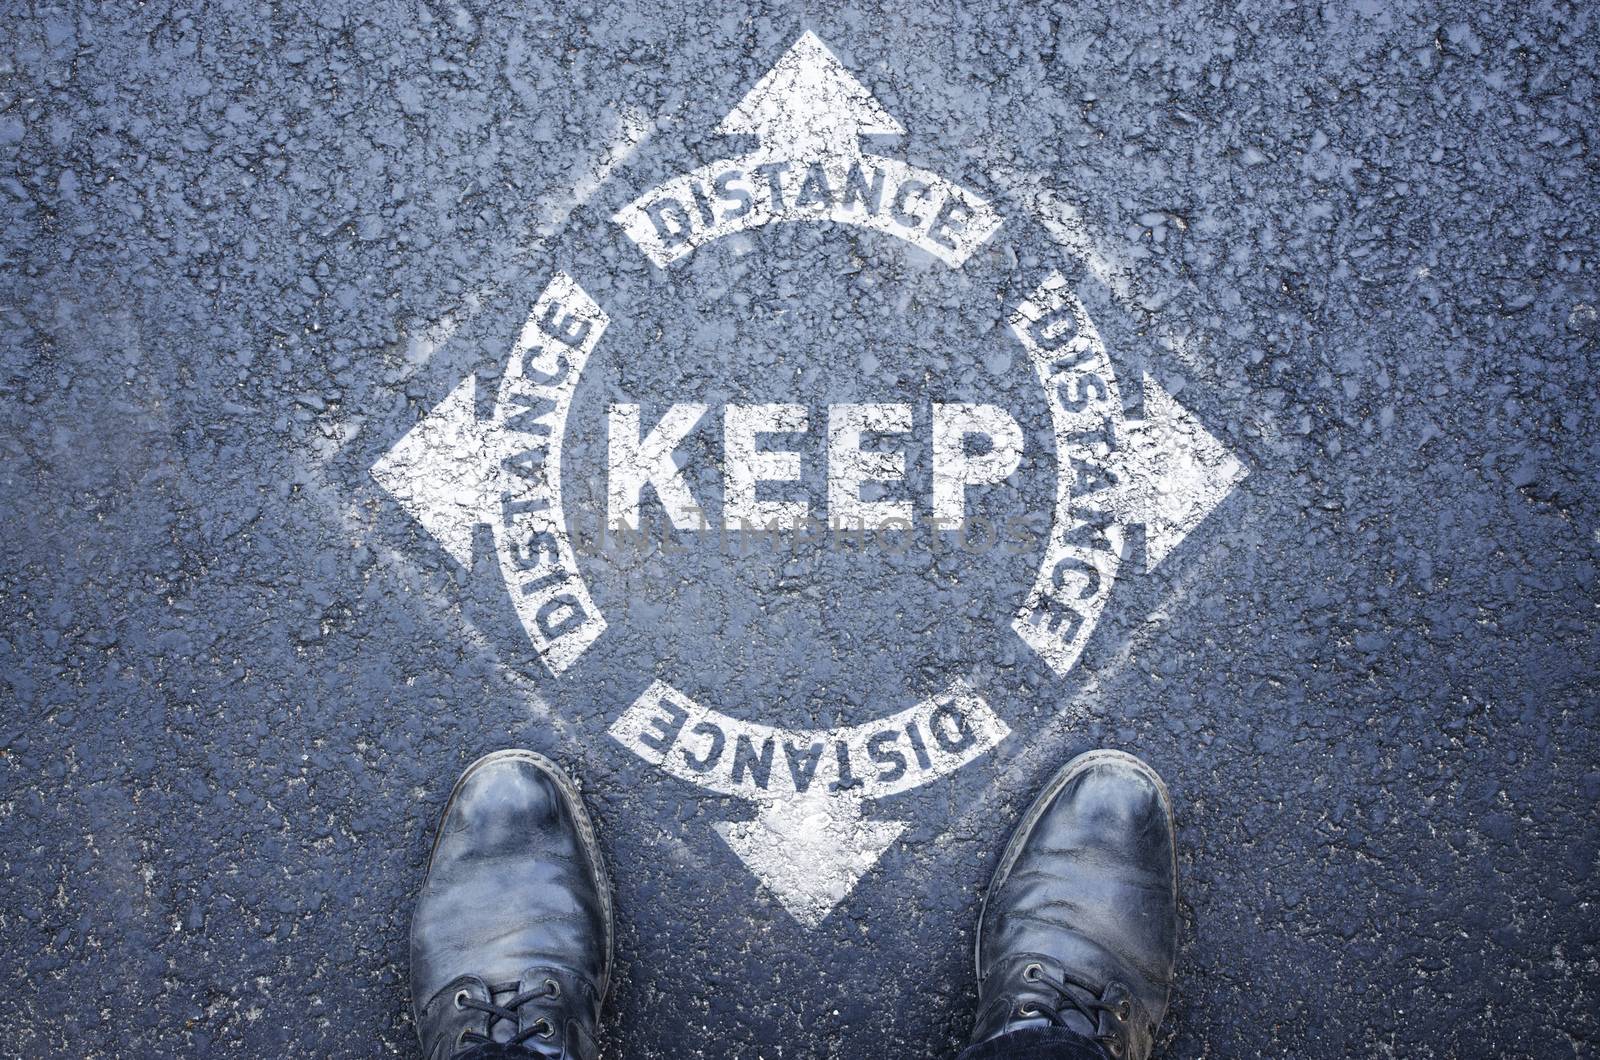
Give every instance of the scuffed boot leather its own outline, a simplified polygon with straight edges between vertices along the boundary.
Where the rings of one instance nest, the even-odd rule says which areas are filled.
[[[1123,752],[1100,750],[1080,755],[1055,775],[1021,821],[1001,859],[980,915],[976,955],[980,1006],[973,1041],[985,1041],[1024,1027],[1058,1025],[1097,1041],[1114,1060],[1145,1060],[1167,1008],[1174,971],[1178,933],[1175,841],[1172,807],[1163,781],[1148,764]]]
[[[571,1060],[594,1060],[598,1056],[597,1023],[610,972],[613,929],[610,888],[592,828],[575,786],[556,765],[534,752],[511,750],[490,754],[467,767],[445,807],[411,929],[411,982],[414,1016],[426,1060],[446,1060],[491,1040],[526,1050],[526,1055]]]

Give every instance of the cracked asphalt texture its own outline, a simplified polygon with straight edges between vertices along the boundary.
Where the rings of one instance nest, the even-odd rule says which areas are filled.
[[[949,1056],[970,1027],[972,929],[982,884],[1034,788],[1071,754],[1101,744],[1136,750],[1164,773],[1179,808],[1183,930],[1176,1001],[1162,1029],[1163,1056],[1594,1057],[1600,1028],[1597,862],[1600,491],[1595,10],[1580,4],[940,4],[919,9],[617,3],[566,8],[334,1],[316,4],[9,4],[0,16],[0,863],[0,1054],[55,1057],[416,1055],[406,993],[406,928],[435,820],[458,769],[485,750],[519,744],[554,754],[583,778],[618,883],[620,971],[606,1025],[616,1058]],[[655,660],[617,649],[571,681],[542,673],[485,564],[463,572],[366,475],[372,462],[470,371],[492,381],[535,294],[559,267],[596,286],[680,297],[706,266],[656,273],[608,225],[609,212],[662,179],[729,152],[715,124],[806,27],[815,30],[909,132],[875,149],[966,182],[1015,219],[1041,190],[1078,207],[1095,244],[1141,293],[1109,343],[1120,367],[1148,367],[1250,466],[1251,476],[1154,576],[1122,580],[1084,658],[1065,680],[994,663],[1013,737],[990,757],[875,814],[914,823],[827,922],[806,932],[771,902],[710,828],[747,810],[656,774],[603,735],[655,666],[693,668],[695,629],[663,625]],[[779,261],[899,261],[912,252],[882,238],[809,226],[762,235],[749,252]],[[636,151],[585,192],[629,120],[657,123]],[[713,663],[731,681],[742,660],[719,641]],[[671,380],[687,343],[643,377]]]

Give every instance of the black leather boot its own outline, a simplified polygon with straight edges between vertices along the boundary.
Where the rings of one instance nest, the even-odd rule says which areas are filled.
[[[1123,752],[1099,750],[1080,755],[1057,773],[1024,816],[1001,859],[980,915],[976,954],[980,1008],[972,1042],[982,1042],[1023,1028],[1059,1026],[1098,1041],[1114,1060],[1145,1060],[1168,1004],[1177,947],[1176,866],[1173,814],[1165,784],[1149,765]]]
[[[489,1042],[506,1043],[497,1053],[578,1060],[598,1057],[597,1022],[610,975],[613,930],[610,888],[592,828],[574,783],[552,762],[530,751],[509,750],[493,753],[472,764],[459,779],[444,810],[410,931],[413,1012],[426,1060],[445,1060]]]

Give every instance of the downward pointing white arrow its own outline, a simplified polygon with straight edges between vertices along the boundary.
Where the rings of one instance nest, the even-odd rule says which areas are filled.
[[[1011,731],[967,681],[958,679],[943,691],[892,716],[874,722],[825,730],[785,730],[733,718],[703,705],[664,682],[654,681],[610,727],[610,736],[642,758],[682,780],[757,804],[754,820],[714,823],[716,830],[777,901],[806,928],[817,927],[904,830],[905,822],[865,820],[862,803],[907,792],[957,769],[998,745]]]
[[[372,477],[462,565],[471,566],[473,532],[497,493],[497,462],[489,451],[488,428],[476,420],[476,378],[470,374],[444,399],[396,443],[371,469]]]
[[[1130,424],[1129,439],[1117,469],[1122,485],[1117,504],[1120,515],[1129,522],[1142,522],[1146,530],[1146,568],[1153,571],[1206,516],[1210,514],[1248,473],[1244,465],[1166,390],[1147,374],[1144,378],[1144,421]]]
[[[864,819],[859,798],[822,795],[765,803],[754,820],[743,822],[716,822],[715,829],[776,900],[803,926],[815,929],[847,895],[907,826],[904,821],[869,821]]]

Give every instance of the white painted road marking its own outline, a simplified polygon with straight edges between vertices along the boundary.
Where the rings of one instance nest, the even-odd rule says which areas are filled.
[[[809,929],[819,926],[906,828],[906,821],[865,820],[859,799],[814,795],[768,805],[750,821],[715,823],[715,830],[775,899],[794,919]]]
[[[470,374],[371,467],[372,477],[435,538],[461,566],[471,567],[473,527],[485,521],[498,487],[497,467],[489,439],[491,427],[476,420],[476,378]]]
[[[544,663],[556,674],[568,668],[607,628],[578,569],[562,507],[560,465],[566,421],[580,374],[609,322],[605,312],[565,273],[557,275],[536,302],[512,351],[489,423],[476,420],[474,378],[469,376],[371,468],[371,475],[465,567],[471,564],[473,529],[482,522],[493,527],[500,568],[523,628]]]
[[[1112,366],[1099,333],[1060,273],[1052,273],[1014,313],[1010,327],[1028,353],[1047,399],[1054,433],[1057,467],[1057,494],[1052,529],[1034,586],[1013,622],[1013,630],[1059,674],[1065,674],[1076,663],[1110,595],[1124,550],[1124,532],[1107,502],[1118,479],[1111,465],[1122,436],[1122,406]]]
[[[678,461],[678,450],[706,420],[711,407],[697,403],[673,404],[646,433],[639,403],[619,403],[608,406],[608,528],[639,528],[645,486],[653,489],[675,530],[705,529],[704,508],[687,483],[688,464]],[[827,410],[827,514],[835,525],[873,530],[911,527],[915,518],[912,501],[865,501],[862,487],[904,482],[907,463],[905,452],[880,436],[908,434],[913,427],[913,407],[903,403],[831,404]],[[805,501],[757,501],[759,485],[799,482],[802,472],[802,453],[775,445],[757,448],[759,436],[804,434],[813,420],[805,406],[794,404],[727,405],[723,407],[724,527],[729,530],[769,525],[797,527],[813,514]],[[965,522],[966,488],[1000,484],[1018,470],[1024,449],[1023,431],[1009,413],[995,405],[932,402],[932,513],[941,525],[955,530]],[[973,450],[971,439],[983,439],[983,451]],[[863,448],[864,435],[877,436],[870,447]]]
[[[971,486],[995,485],[1007,479],[1019,468],[1024,449],[1023,432],[1012,416],[997,406],[986,404],[935,404],[933,420],[933,518],[937,524],[960,526],[966,523],[966,489]],[[974,437],[986,439],[987,452],[972,453],[967,442]]]
[[[639,526],[639,505],[644,486],[649,485],[663,504],[674,527],[684,529],[697,525],[701,510],[692,495],[675,458],[675,452],[708,410],[704,404],[674,404],[650,430],[641,436],[640,407],[636,404],[612,405],[608,410],[609,465],[608,482],[609,526]]]
[[[699,787],[756,802],[760,808],[754,821],[721,823],[716,829],[786,910],[807,926],[818,925],[905,827],[901,821],[866,821],[862,802],[902,793],[955,771],[1000,744],[1011,731],[967,681],[955,681],[946,690],[892,716],[873,722],[821,731],[787,730],[733,718],[708,708],[664,682],[656,681],[610,726],[611,737],[663,771]]]
[[[757,440],[763,436],[802,433],[809,429],[809,417],[805,406],[792,404],[761,404],[757,405],[728,405],[724,414],[724,445],[725,477],[723,522],[726,527],[764,526],[772,522],[788,526],[799,526],[809,515],[808,505],[803,501],[758,500],[758,484],[763,483],[792,483],[800,480],[802,471],[800,453],[778,449],[759,450]]]
[[[1126,525],[1143,524],[1146,530],[1146,569],[1153,569],[1218,505],[1247,473],[1243,465],[1148,374],[1144,379],[1145,419],[1126,420],[1113,369],[1098,331],[1060,273],[1053,273],[1015,312],[1010,326],[1030,357],[1049,404],[1056,446],[1058,487],[1052,533],[1034,587],[1013,622],[1013,630],[1061,676],[1078,660],[1108,599],[1126,551]]]
[[[806,32],[718,126],[719,133],[757,136],[761,145],[751,154],[709,163],[653,189],[616,213],[613,219],[656,265],[663,267],[724,236],[781,221],[831,221],[873,229],[909,242],[953,267],[958,267],[1001,226],[1001,217],[986,200],[948,180],[898,160],[862,154],[860,137],[904,134],[904,130],[812,32]]]
[[[733,718],[701,705],[663,681],[655,681],[610,727],[612,737],[677,778],[721,794],[756,800],[780,801],[813,794],[847,794],[874,800],[913,789],[957,769],[996,746],[1010,731],[966,681],[955,682],[943,692],[887,718],[829,730],[788,730]]]
[[[1128,422],[1129,441],[1117,464],[1122,483],[1113,503],[1125,520],[1144,524],[1146,535],[1146,570],[1154,570],[1227,496],[1248,473],[1246,467],[1188,411],[1150,375],[1144,375],[1144,420]]]
[[[730,718],[657,681],[611,726],[611,736],[668,773],[707,789],[756,803],[754,819],[719,823],[716,830],[782,905],[808,927],[820,923],[903,830],[902,822],[867,820],[864,801],[902,793],[958,769],[1000,743],[1010,731],[972,686],[960,680],[938,695],[884,720],[823,731],[795,731]],[[1027,353],[1049,407],[1057,480],[1051,532],[1033,585],[1011,627],[1059,675],[1075,666],[1111,593],[1133,524],[1145,527],[1147,569],[1160,564],[1246,473],[1243,465],[1153,378],[1144,378],[1144,420],[1125,417],[1112,362],[1089,315],[1060,273],[1053,273],[1011,313],[1011,330]],[[500,569],[528,638],[553,673],[568,669],[607,628],[576,566],[561,500],[561,445],[576,384],[609,318],[567,275],[559,273],[539,299],[511,355],[490,421],[477,422],[474,379],[466,379],[374,465],[371,473],[459,562],[470,565],[474,527],[492,526]],[[813,34],[807,32],[724,120],[718,131],[759,138],[754,153],[701,167],[645,194],[613,218],[654,263],[662,267],[723,235],[780,220],[838,221],[888,232],[958,268],[1002,223],[987,201],[931,173],[861,152],[861,137],[905,132]],[[723,405],[723,527],[798,525],[811,517],[805,500],[761,500],[761,485],[801,482],[802,457],[791,436],[826,430],[827,504],[833,524],[868,529],[912,526],[917,506],[910,499],[869,500],[867,486],[903,483],[909,463],[895,436],[913,431],[913,406],[902,402],[862,402],[811,410],[801,404]],[[647,485],[680,531],[708,528],[677,456],[712,411],[706,403],[673,404],[648,426],[637,403],[608,406],[608,525],[637,525]],[[969,488],[1002,484],[1021,467],[1026,437],[1011,413],[994,404],[931,402],[931,510],[936,526],[962,527]],[[1126,280],[1092,259],[1089,270],[1126,302]],[[1047,216],[1043,222],[1058,239],[1077,230]]]

